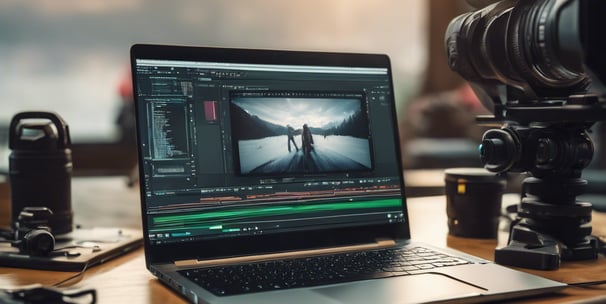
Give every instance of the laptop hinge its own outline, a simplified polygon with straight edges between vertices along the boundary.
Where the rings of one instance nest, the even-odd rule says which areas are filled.
[[[269,260],[289,258],[295,258],[326,254],[332,254],[356,251],[377,249],[393,247],[397,243],[392,239],[378,239],[373,243],[335,247],[287,252],[265,254],[249,256],[234,257],[209,260],[200,260],[192,259],[176,261],[173,263],[177,266],[208,266],[232,264]]]

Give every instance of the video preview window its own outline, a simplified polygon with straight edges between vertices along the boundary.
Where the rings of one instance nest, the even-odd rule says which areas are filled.
[[[235,157],[240,175],[302,175],[332,173],[342,173],[372,171],[373,167],[371,138],[364,94],[360,93],[291,93],[271,92],[253,93],[247,92],[231,93],[230,110],[233,143],[235,147]]]

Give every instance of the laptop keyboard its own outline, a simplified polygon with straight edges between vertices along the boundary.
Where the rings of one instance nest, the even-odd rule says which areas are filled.
[[[178,272],[217,296],[232,295],[282,289],[316,286],[353,281],[406,275],[424,272],[433,268],[468,264],[472,262],[423,247],[413,247],[411,248],[398,248],[336,254],[292,259],[276,260],[224,266],[182,270]]]

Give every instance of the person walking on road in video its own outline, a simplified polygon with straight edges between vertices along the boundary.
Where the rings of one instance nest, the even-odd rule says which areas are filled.
[[[312,134],[310,129],[307,124],[303,124],[302,139],[302,147],[305,155],[309,155],[309,154],[313,148],[313,143],[314,145]]]
[[[298,151],[298,147],[295,142],[294,137],[295,136],[297,132],[296,131],[291,125],[287,125],[288,144],[288,151],[291,152],[291,142],[292,142],[296,150],[297,151]]]

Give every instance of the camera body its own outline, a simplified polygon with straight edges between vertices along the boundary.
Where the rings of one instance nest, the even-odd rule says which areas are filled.
[[[606,0],[497,0],[478,10],[457,17],[451,21],[445,36],[445,44],[450,68],[464,77],[471,85],[483,105],[492,112],[492,116],[477,117],[480,123],[501,125],[501,129],[491,129],[484,134],[480,148],[480,155],[485,168],[494,172],[529,172],[532,176],[523,182],[521,202],[518,207],[517,218],[511,225],[508,245],[495,251],[495,261],[502,264],[539,269],[558,269],[560,260],[597,259],[597,242],[591,235],[591,204],[576,201],[576,196],[583,193],[587,182],[581,179],[582,171],[593,159],[594,146],[588,132],[595,123],[606,120],[606,41],[600,34],[606,27]]]
[[[17,220],[14,224],[14,234],[12,246],[19,249],[19,253],[35,256],[47,256],[54,250],[55,242],[55,238],[49,226],[49,220],[53,214],[51,210],[45,207],[25,207],[20,213]]]

